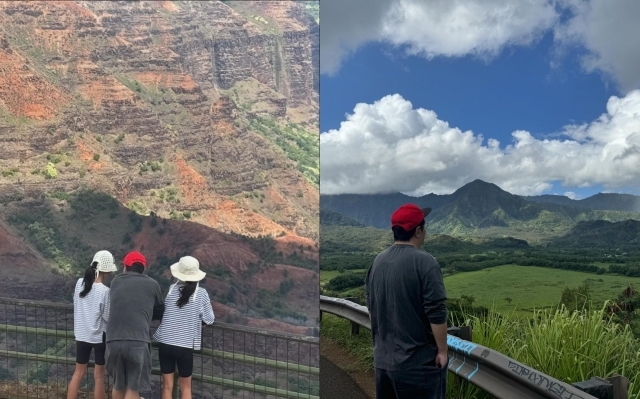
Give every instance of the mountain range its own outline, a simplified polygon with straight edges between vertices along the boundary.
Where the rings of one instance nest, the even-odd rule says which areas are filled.
[[[595,210],[611,210],[631,212],[640,212],[640,197],[628,194],[610,193],[599,193],[585,199],[577,200],[571,199],[565,196],[557,195],[523,196],[525,200],[541,203],[553,203],[566,206],[579,207]]]
[[[177,218],[189,211],[191,220],[224,231],[253,236],[286,234],[318,240],[318,53],[318,25],[312,12],[301,2],[189,2],[173,1],[109,2],[75,1],[56,2],[36,1],[22,2],[2,1],[0,5],[0,174],[0,192],[16,191],[29,196],[37,192],[74,191],[84,184],[108,193],[127,207],[147,216],[152,212],[166,218]]]
[[[524,197],[512,194],[491,183],[475,180],[463,186],[451,194],[445,195],[430,194],[420,197],[412,197],[398,193],[394,194],[362,195],[346,194],[321,196],[321,210],[336,212],[361,224],[383,229],[389,229],[391,213],[400,205],[410,202],[422,207],[431,207],[433,210],[427,219],[429,232],[458,236],[514,237],[533,242],[540,242],[552,237],[558,237],[567,233],[580,221],[601,220],[613,222],[631,219],[640,221],[640,197],[623,194],[601,194],[579,201],[571,200],[565,197],[553,196]]]

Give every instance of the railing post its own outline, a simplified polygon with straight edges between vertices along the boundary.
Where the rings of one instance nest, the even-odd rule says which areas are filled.
[[[606,379],[599,377],[592,377],[590,380],[573,383],[572,385],[585,392],[599,399],[628,399],[628,380],[626,377],[616,374]]]
[[[472,342],[472,328],[469,326],[463,326],[461,327],[460,328],[460,338],[466,341]]]
[[[613,374],[610,378],[606,379],[613,385],[613,399],[628,399],[628,378],[617,374]]]
[[[593,377],[586,381],[577,382],[572,384],[575,387],[599,399],[615,399],[613,391],[613,385],[608,381],[602,378],[597,377]]]
[[[350,334],[351,336],[358,335],[359,333],[359,328],[360,328],[359,324],[356,323],[352,321],[350,322],[351,328]]]

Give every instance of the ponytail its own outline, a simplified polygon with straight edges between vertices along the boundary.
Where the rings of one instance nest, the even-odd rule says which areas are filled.
[[[97,269],[98,262],[94,262],[85,270],[83,282],[84,289],[80,292],[79,297],[83,298],[90,292],[93,284],[98,274]]]
[[[193,294],[198,286],[198,282],[184,282],[184,284],[179,290],[180,296],[176,303],[179,308],[181,308],[188,303],[189,299]]]

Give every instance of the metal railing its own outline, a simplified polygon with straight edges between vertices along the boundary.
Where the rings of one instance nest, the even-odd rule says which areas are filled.
[[[491,349],[458,337],[460,329],[454,327],[448,329],[447,339],[449,359],[448,370],[456,376],[467,381],[495,397],[499,399],[539,399],[543,398],[554,399],[599,399],[569,384],[565,383],[534,369]],[[371,329],[368,308],[344,299],[320,296],[320,311],[332,314],[350,320],[352,333],[357,333],[359,326]],[[626,397],[626,392],[619,392],[613,397]],[[467,333],[470,336],[470,328]]]
[[[192,384],[193,397],[206,399],[231,398],[294,398],[319,399],[319,338],[267,331],[217,322],[210,326],[204,326],[202,330],[202,350],[195,351]],[[0,398],[66,398],[66,391],[75,366],[75,341],[73,331],[73,305],[0,298]],[[152,391],[141,393],[147,399],[161,398],[161,376],[157,354],[157,345],[152,342]],[[90,397],[93,390],[93,360],[81,385],[81,398]],[[106,399],[111,397],[111,380],[106,376]],[[152,327],[152,334],[157,326],[157,321]]]

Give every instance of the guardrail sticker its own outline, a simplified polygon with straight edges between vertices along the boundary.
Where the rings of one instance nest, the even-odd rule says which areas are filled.
[[[562,399],[584,399],[584,397],[573,393],[566,390],[565,386],[559,383],[550,381],[546,376],[538,372],[529,369],[515,362],[509,361],[508,368],[514,373],[520,376],[525,377],[532,383],[541,387],[547,391]]]
[[[457,351],[462,352],[468,355],[478,346],[471,342],[465,341],[453,336],[449,335],[447,338],[447,345]]]

